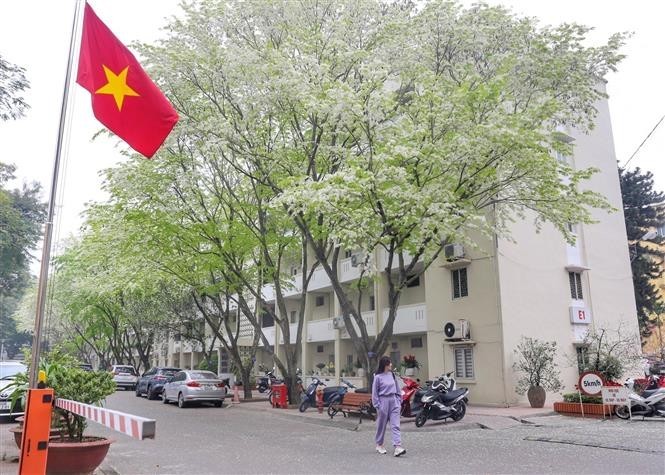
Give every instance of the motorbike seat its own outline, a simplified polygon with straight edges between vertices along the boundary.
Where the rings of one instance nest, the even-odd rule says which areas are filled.
[[[453,400],[465,394],[468,391],[465,389],[459,389],[445,393],[442,394],[441,399],[444,402],[448,402]]]
[[[357,393],[369,393],[371,392],[369,388],[356,388],[355,391]]]
[[[647,398],[651,396],[656,393],[660,392],[664,392],[664,388],[660,388],[658,389],[644,390],[641,395],[643,398]]]

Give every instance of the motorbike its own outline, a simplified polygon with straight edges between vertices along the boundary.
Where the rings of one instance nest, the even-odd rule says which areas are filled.
[[[305,412],[310,407],[317,407],[316,396],[317,389],[319,386],[323,386],[323,406],[328,407],[334,403],[341,403],[344,394],[351,388],[355,389],[354,385],[346,380],[342,379],[343,386],[335,386],[329,387],[316,377],[313,377],[311,382],[302,397],[301,403],[299,407],[299,412]]]
[[[273,370],[266,373],[271,377],[268,381],[269,387],[268,401],[271,406],[273,405],[273,385],[278,384],[283,384],[285,380],[276,378],[273,373],[274,371],[274,367]],[[299,367],[296,372],[296,384],[302,388],[302,384],[301,371]],[[260,393],[264,391],[259,390]]]
[[[449,390],[451,383],[450,381],[442,377],[437,380],[432,382],[431,386],[421,398],[422,408],[416,417],[415,423],[416,427],[422,427],[428,419],[435,420],[443,420],[451,417],[454,421],[458,421],[462,419],[466,412],[466,404],[465,400],[468,396],[469,390],[465,388]]]
[[[422,409],[421,399],[428,389],[420,387],[419,380],[406,377],[401,378],[403,384],[401,389],[402,397],[400,412],[402,417],[416,417]]]
[[[649,386],[654,388],[645,390],[639,395],[633,390],[634,386],[634,381],[629,379],[624,385],[632,390],[629,396],[630,405],[615,406],[615,415],[622,419],[628,419],[632,416],[651,417],[665,417],[665,388],[658,386],[657,378],[654,379]]]
[[[275,383],[279,384],[280,380],[278,380],[274,374],[275,368],[265,371],[265,376],[258,377],[257,380],[256,388],[260,393],[264,393],[265,391],[269,390],[271,385]]]

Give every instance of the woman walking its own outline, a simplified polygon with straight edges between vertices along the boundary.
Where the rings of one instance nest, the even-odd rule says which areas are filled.
[[[406,453],[406,449],[401,446],[400,423],[400,415],[401,397],[395,377],[392,371],[392,363],[390,357],[384,356],[380,359],[377,372],[375,374],[372,389],[372,402],[377,411],[377,429],[375,438],[376,444],[376,451],[380,454],[386,454],[386,450],[383,445],[386,426],[390,423],[392,437],[392,441],[394,448],[394,456],[398,457]]]

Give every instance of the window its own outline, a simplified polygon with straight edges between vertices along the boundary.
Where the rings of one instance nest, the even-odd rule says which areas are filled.
[[[414,278],[414,276],[410,276],[408,277],[407,278],[407,283],[406,287],[408,288],[417,287],[420,285],[420,276],[418,276]]]
[[[290,323],[296,323],[296,318],[297,312],[294,310],[290,312]]]
[[[455,299],[468,296],[467,268],[460,268],[452,271],[453,293],[453,299]]]
[[[577,228],[576,224],[568,222],[566,225],[567,230],[571,233],[573,234],[577,234]]]
[[[220,361],[219,359],[220,367],[220,371],[221,373],[225,373],[229,372],[229,356],[227,351],[226,350],[222,350],[221,352],[220,350]]]
[[[391,349],[395,350],[398,349],[398,342],[391,342]]]
[[[455,369],[455,374],[457,378],[463,378],[470,379],[474,378],[473,363],[473,347],[457,347],[454,349]]]
[[[324,346],[322,345],[317,345],[317,353],[323,353],[324,351]]]
[[[373,296],[369,296],[369,310],[375,310],[375,297]]]
[[[559,151],[554,151],[554,156],[556,159],[558,161],[563,164],[568,164],[569,158],[569,157]]]
[[[266,312],[262,314],[262,326],[263,328],[270,327],[274,326],[275,322],[274,323],[274,319],[271,314],[270,314]]]
[[[345,250],[345,252],[344,257],[346,258],[350,258],[352,255],[352,250]]]
[[[411,338],[411,348],[422,348],[423,346],[423,344],[422,337],[417,337],[415,338]]]
[[[398,368],[401,363],[401,353],[398,351],[392,351],[389,356],[393,365],[393,368]]]
[[[571,293],[571,297],[574,299],[583,300],[582,284],[581,277],[581,273],[569,272],[569,281]]]
[[[584,371],[588,364],[588,347],[584,346],[576,346],[576,351],[578,370],[580,374]]]
[[[317,296],[315,302],[315,303],[317,307],[324,306],[325,301],[324,296]]]

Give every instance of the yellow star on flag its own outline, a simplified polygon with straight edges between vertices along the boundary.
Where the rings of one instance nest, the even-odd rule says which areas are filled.
[[[113,95],[119,111],[122,111],[123,102],[125,96],[140,96],[132,88],[127,85],[127,78],[128,66],[126,67],[117,75],[111,70],[107,66],[103,65],[103,68],[108,82],[103,86],[94,92],[97,94],[106,94]]]

